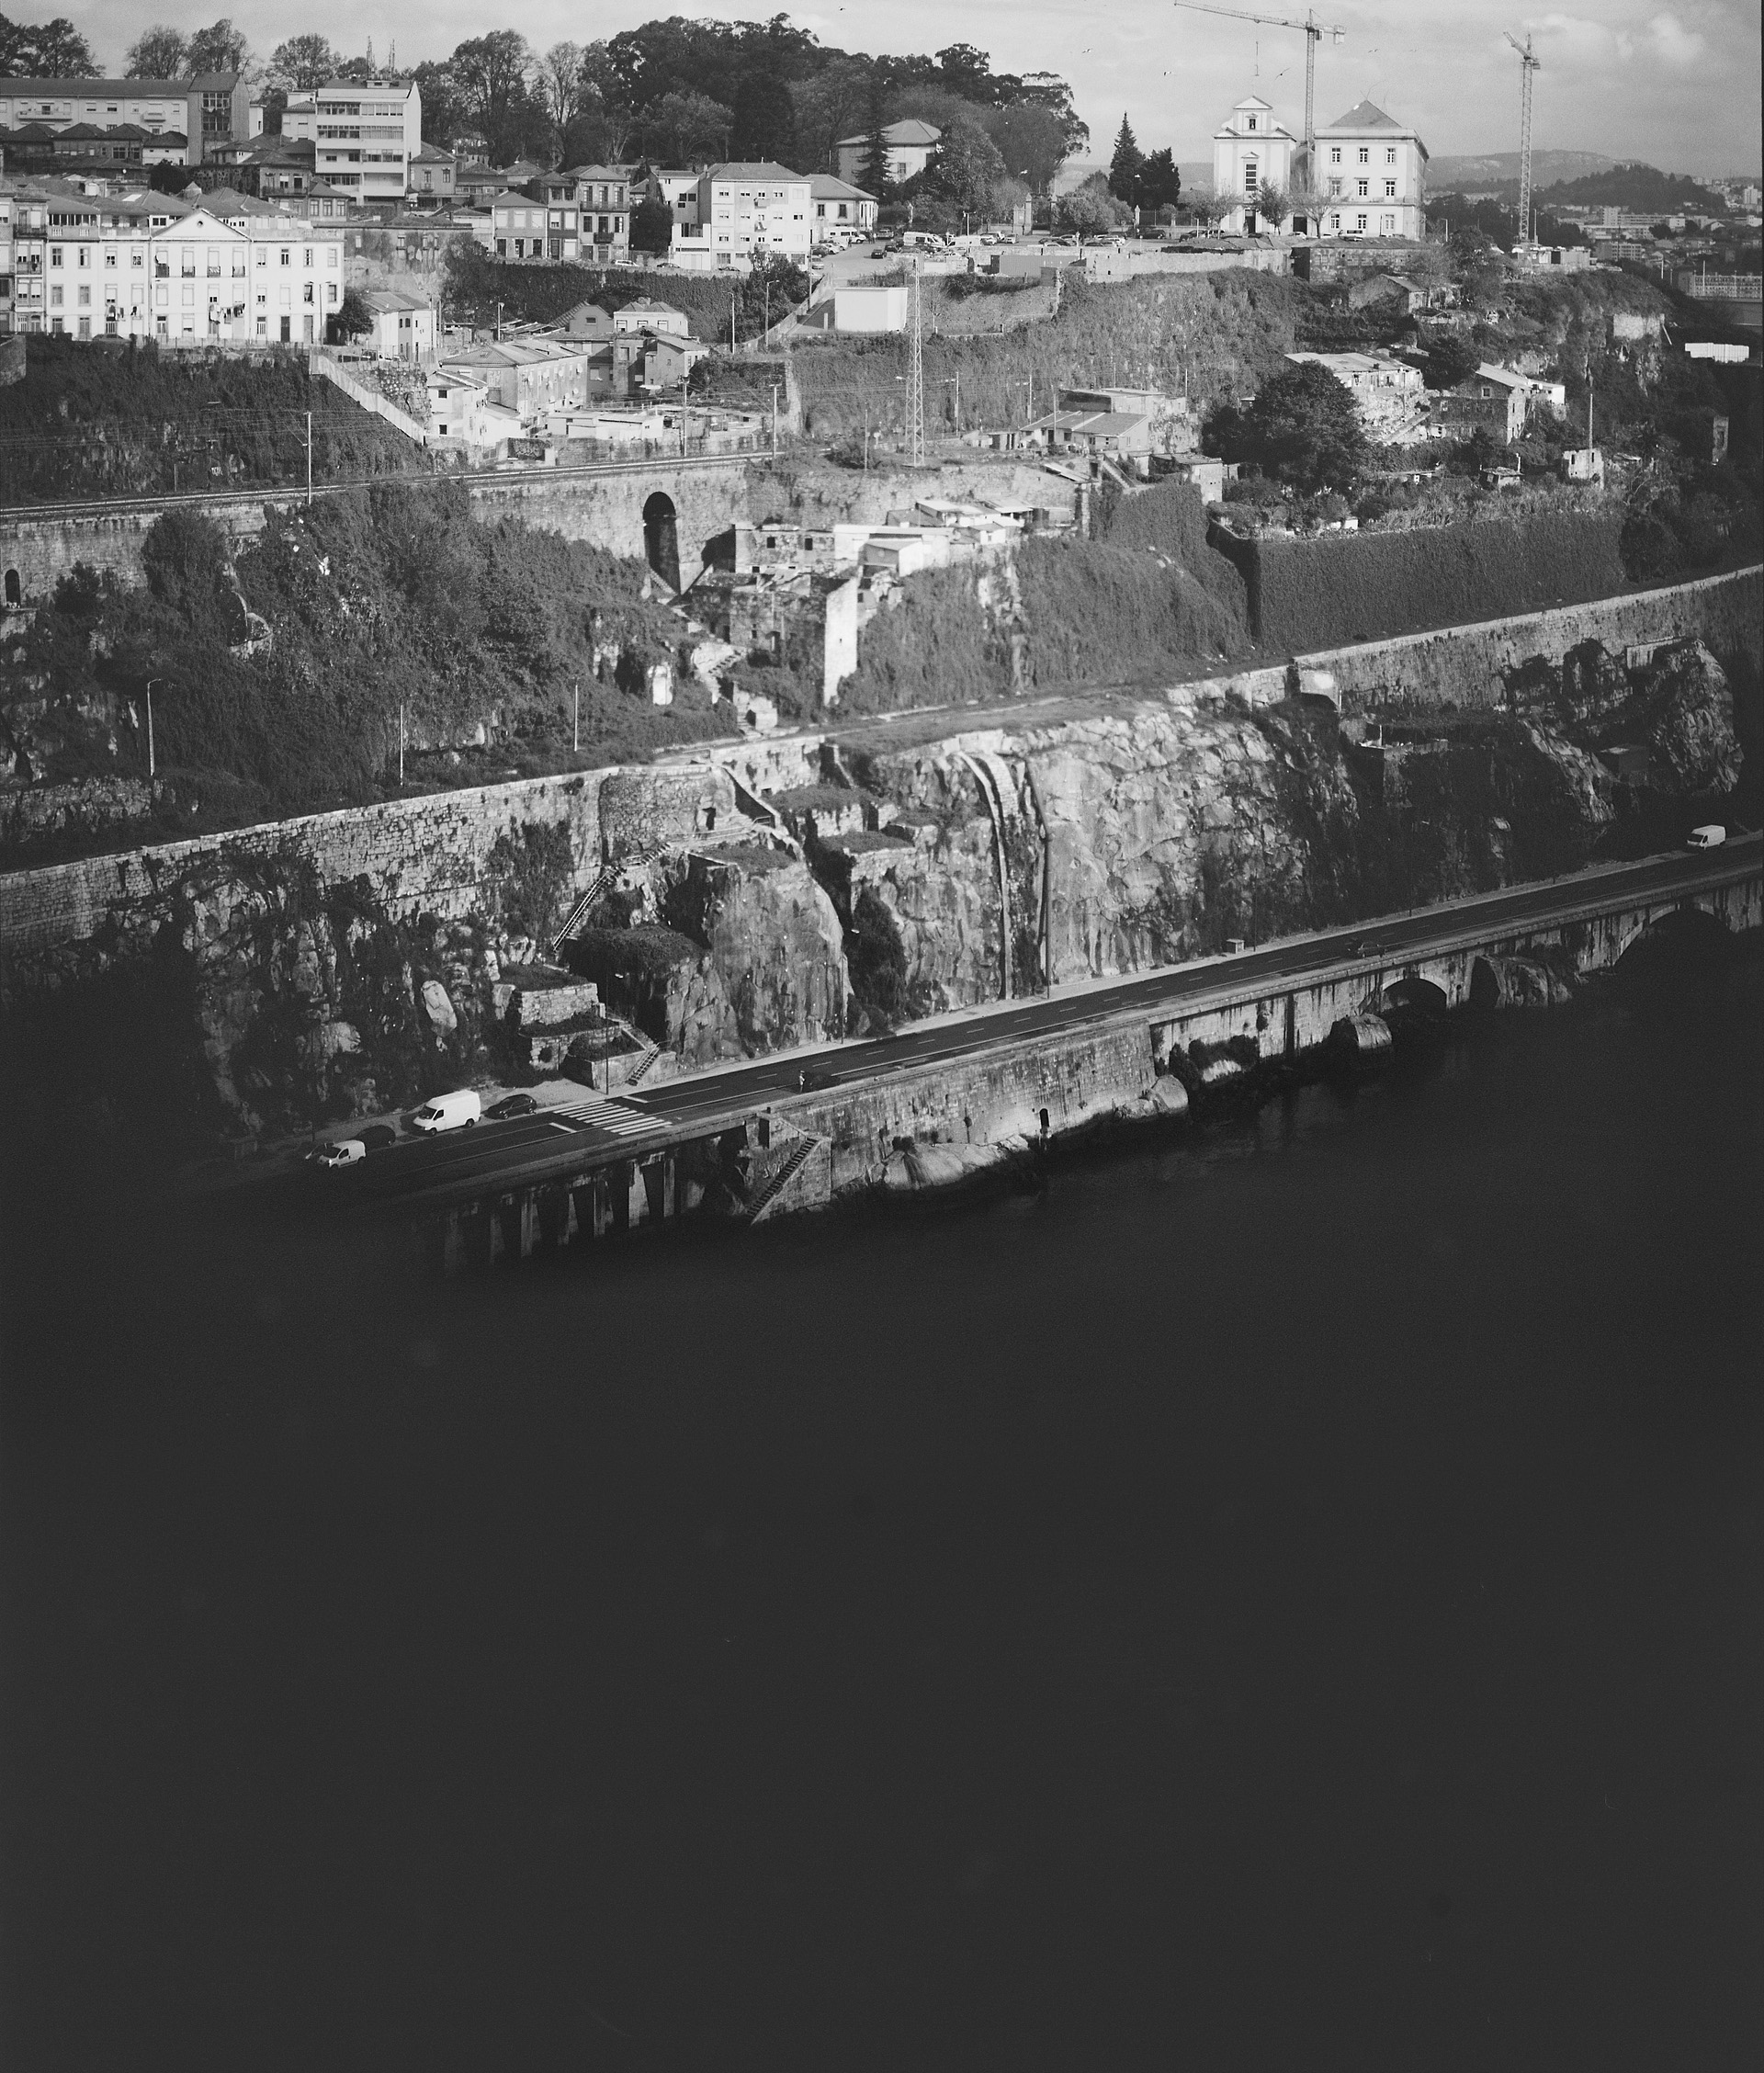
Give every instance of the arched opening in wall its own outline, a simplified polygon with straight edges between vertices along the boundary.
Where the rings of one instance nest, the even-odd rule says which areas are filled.
[[[1444,1016],[1451,1003],[1445,991],[1433,982],[1413,976],[1406,976],[1384,989],[1380,998],[1380,1012],[1387,1017],[1407,1012],[1410,1016],[1427,1019]]]
[[[5,572],[5,604],[9,608],[18,607],[22,603],[22,591],[20,575],[17,568],[7,568]]]
[[[645,556],[650,567],[677,592],[681,585],[676,509],[673,501],[665,493],[656,492],[650,496],[643,507]]]

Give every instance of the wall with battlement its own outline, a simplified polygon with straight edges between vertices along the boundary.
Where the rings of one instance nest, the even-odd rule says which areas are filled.
[[[644,508],[650,496],[662,493],[674,506],[683,582],[689,582],[701,567],[708,543],[751,515],[745,459],[707,462],[660,462],[628,475],[573,476],[542,469],[476,478],[469,485],[474,516],[486,523],[505,515],[631,559],[644,558]],[[45,515],[0,521],[0,572],[16,572],[23,604],[47,601],[59,579],[81,561],[114,572],[126,583],[142,580],[141,547],[162,506],[144,502],[136,507],[95,515]],[[303,501],[303,492],[277,495],[221,498],[196,506],[235,539],[253,537],[264,529],[266,504],[287,506]]]
[[[1723,575],[1550,609],[1301,655],[1302,668],[1326,670],[1334,677],[1344,711],[1365,707],[1433,708],[1445,705],[1487,708],[1501,702],[1505,674],[1527,659],[1542,656],[1555,663],[1585,640],[1599,640],[1611,651],[1696,637],[1718,655],[1758,654],[1764,646],[1764,568],[1756,566]]]

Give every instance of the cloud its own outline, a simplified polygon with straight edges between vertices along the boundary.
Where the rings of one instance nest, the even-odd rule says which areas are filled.
[[[1667,11],[1652,17],[1646,27],[1647,55],[1677,69],[1684,69],[1702,62],[1706,49],[1705,39],[1699,33],[1685,27],[1676,14]]]

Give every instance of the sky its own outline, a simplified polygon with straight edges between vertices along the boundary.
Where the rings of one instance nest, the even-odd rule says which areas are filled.
[[[1418,130],[1433,155],[1517,150],[1520,66],[1502,30],[1531,31],[1543,67],[1534,84],[1534,146],[1643,158],[1668,171],[1712,175],[1760,169],[1760,14],[1758,0],[1582,0],[1578,9],[1521,15],[1509,0],[1321,0],[1317,18],[1347,31],[1340,46],[1325,39],[1317,56],[1317,119],[1322,124],[1367,96]],[[1145,151],[1170,145],[1180,162],[1211,159],[1211,132],[1242,95],[1257,91],[1297,131],[1303,121],[1303,36],[1173,6],[1160,0],[888,0],[887,6],[821,0],[791,17],[831,46],[876,51],[932,51],[959,38],[989,51],[996,71],[1055,70],[1068,80],[1092,136],[1091,155],[1105,159],[1124,112]],[[124,50],[149,19],[191,28],[227,7],[260,58],[297,28],[322,31],[345,53],[358,53],[370,35],[379,60],[395,40],[401,65],[445,57],[457,42],[492,28],[517,26],[537,48],[560,39],[589,41],[673,10],[703,17],[765,19],[778,6],[719,0],[640,6],[634,0],[532,0],[505,13],[477,0],[425,0],[422,6],[324,0],[295,9],[282,0],[214,0],[195,12],[173,0],[57,0],[23,6],[12,0],[15,16],[34,20],[63,11],[87,37],[100,63],[119,68]],[[1300,14],[1301,6],[1261,0],[1267,12]]]

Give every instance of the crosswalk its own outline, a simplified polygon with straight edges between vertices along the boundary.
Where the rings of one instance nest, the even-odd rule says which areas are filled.
[[[546,1110],[548,1119],[566,1121],[575,1127],[586,1127],[617,1137],[630,1137],[652,1131],[657,1126],[657,1118],[620,1100],[592,1097]]]

